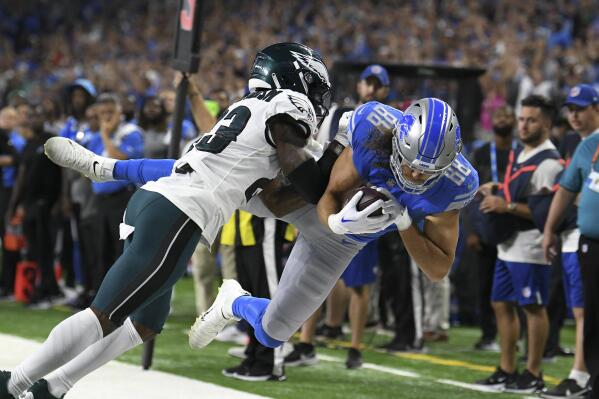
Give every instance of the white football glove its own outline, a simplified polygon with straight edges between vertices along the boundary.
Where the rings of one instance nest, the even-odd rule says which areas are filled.
[[[340,116],[339,122],[338,129],[334,140],[346,147],[349,145],[349,140],[347,131],[349,123],[354,111],[347,111]]]
[[[330,215],[328,219],[328,224],[331,230],[337,234],[366,234],[379,232],[389,225],[392,218],[388,215],[374,216],[368,217],[371,213],[382,207],[384,201],[378,200],[370,205],[362,211],[358,211],[356,206],[363,195],[363,191],[358,191],[338,213]]]
[[[398,230],[401,231],[407,230],[412,224],[412,220],[409,214],[407,209],[396,201],[393,195],[387,190],[381,187],[376,187],[376,190],[385,194],[390,199],[384,202],[382,206],[382,210],[383,214],[390,217],[390,222],[387,227],[392,224],[396,225]]]

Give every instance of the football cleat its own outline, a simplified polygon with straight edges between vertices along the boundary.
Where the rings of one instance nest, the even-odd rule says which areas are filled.
[[[0,371],[0,399],[16,399],[13,395],[9,393],[8,388],[8,383],[10,379],[11,375],[11,373],[7,371],[1,370]]]
[[[251,295],[241,287],[237,281],[230,279],[226,279],[221,286],[214,302],[211,307],[197,318],[189,333],[189,345],[193,348],[202,348],[208,345],[218,334],[222,329],[226,327],[229,323],[241,320],[233,315],[232,307],[234,300],[241,296]]]
[[[45,379],[41,379],[36,381],[33,385],[28,391],[23,394],[21,394],[20,399],[58,399],[64,398],[64,395],[59,398],[52,395],[49,390],[47,381]]]
[[[47,157],[57,165],[75,170],[90,179],[97,182],[102,182],[113,181],[113,171],[116,160],[97,155],[72,140],[62,137],[52,137],[45,142],[44,147],[44,151]]]
[[[286,366],[294,367],[299,366],[310,366],[314,365],[318,363],[318,357],[317,359],[314,345],[300,342],[294,346],[293,350],[290,354],[285,357],[284,362]]]

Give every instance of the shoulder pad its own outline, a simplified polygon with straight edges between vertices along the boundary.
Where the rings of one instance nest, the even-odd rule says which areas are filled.
[[[277,115],[284,114],[301,124],[311,135],[315,135],[318,132],[315,111],[310,101],[305,95],[289,90],[279,90],[280,92],[270,101],[265,117],[265,122]]]

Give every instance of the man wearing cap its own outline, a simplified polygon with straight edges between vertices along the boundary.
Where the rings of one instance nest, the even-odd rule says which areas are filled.
[[[559,188],[553,199],[545,227],[543,246],[545,255],[549,260],[557,254],[557,233],[580,192],[577,221],[578,228],[562,231],[562,255],[564,266],[564,283],[566,290],[568,303],[572,308],[576,321],[576,354],[573,367],[568,378],[564,380],[554,389],[545,393],[545,397],[574,397],[569,395],[581,396],[594,382],[597,390],[597,376],[599,372],[599,347],[596,342],[596,337],[599,332],[599,297],[597,289],[599,274],[596,257],[599,253],[599,231],[597,224],[596,210],[599,205],[598,170],[597,160],[599,151],[599,95],[591,85],[581,84],[571,89],[565,103],[569,123],[580,136],[582,141],[575,150],[573,158],[560,180]]]
[[[357,254],[345,271],[327,299],[327,313],[321,333],[329,338],[338,338],[342,335],[341,327],[344,317],[347,300],[349,296],[349,316],[351,328],[351,344],[346,362],[346,367],[352,369],[361,367],[362,359],[360,348],[363,334],[368,317],[368,313],[370,297],[369,292],[369,285],[376,281],[375,268],[379,260],[377,242],[373,241]],[[376,64],[365,67],[356,86],[356,91],[358,98],[357,106],[372,101],[385,102],[389,93],[390,78],[384,66]],[[299,344],[295,345],[294,351],[285,358],[285,364],[289,366],[311,365],[316,363],[315,351],[312,342],[320,312],[316,312],[302,327]],[[333,115],[330,121],[326,121],[321,128],[319,136],[322,142],[329,141],[335,136],[338,130],[346,129],[353,108],[340,107],[330,111]],[[399,241],[397,234],[391,234]]]

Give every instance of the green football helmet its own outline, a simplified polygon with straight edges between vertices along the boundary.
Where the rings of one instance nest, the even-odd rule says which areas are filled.
[[[273,44],[259,51],[256,56],[251,72],[249,83],[249,89],[289,89],[306,95],[313,105],[315,110],[319,125],[328,113],[331,99],[331,86],[327,69],[319,53],[303,44],[289,42]]]

